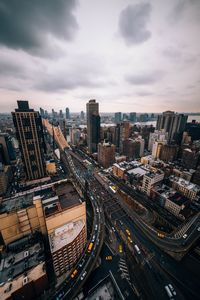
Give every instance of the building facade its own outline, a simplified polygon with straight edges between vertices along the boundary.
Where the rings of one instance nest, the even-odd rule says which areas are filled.
[[[112,143],[106,142],[104,141],[103,143],[99,143],[98,146],[98,162],[105,168],[107,168],[111,166],[115,161],[115,145],[111,144]]]
[[[171,144],[172,140],[180,143],[182,138],[182,133],[184,132],[186,125],[188,116],[183,114],[179,114],[172,111],[165,111],[167,112],[163,112],[163,114],[158,116],[156,128],[157,130],[161,130],[164,129],[167,133],[168,131],[168,140]]]
[[[97,146],[100,140],[100,123],[99,108],[99,104],[95,101],[97,100],[88,100],[90,101],[86,104],[87,118],[87,135],[88,149],[90,153],[98,152],[97,151]]]
[[[27,179],[31,180],[41,178],[45,176],[45,162],[44,157],[46,150],[44,139],[42,121],[39,112],[33,110],[29,108],[28,101],[18,101],[18,108],[12,113],[14,125],[16,130],[16,135],[19,142],[19,146],[21,153],[23,163]]]

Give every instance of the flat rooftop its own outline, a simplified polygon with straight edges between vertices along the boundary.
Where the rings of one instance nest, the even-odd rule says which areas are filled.
[[[43,208],[44,206],[45,214],[48,215],[54,213],[58,210],[66,209],[77,205],[82,203],[81,198],[75,188],[72,182],[65,180],[61,181],[55,182],[41,186],[19,193],[12,197],[4,199],[0,202],[0,214],[7,213],[19,210],[33,205],[33,200],[37,198],[37,197],[42,198]]]
[[[11,282],[21,275],[25,276],[32,269],[41,263],[45,263],[44,247],[42,241],[37,241],[36,238],[30,238],[26,237],[10,244],[10,249],[5,252],[2,252],[2,257],[0,265],[0,283]]]
[[[156,186],[155,189],[163,198],[168,199],[173,202],[180,206],[189,202],[189,199],[184,196],[173,189],[166,185],[161,185],[163,186]]]
[[[48,216],[60,211],[71,208],[78,205],[82,203],[82,201],[78,193],[75,188],[71,182],[66,182],[64,183],[59,185],[55,185],[54,188],[54,193],[48,195],[51,197],[44,197],[42,201],[45,212],[45,215]]]
[[[170,175],[170,180],[173,182],[179,183],[177,184],[179,185],[186,188],[187,189],[193,191],[197,193],[200,192],[200,186],[197,185],[186,180],[182,178],[178,177],[172,175],[171,177]]]

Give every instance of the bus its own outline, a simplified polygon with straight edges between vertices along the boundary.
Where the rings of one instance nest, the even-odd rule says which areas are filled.
[[[88,247],[88,253],[90,253],[93,247],[93,242],[90,242],[90,243]]]

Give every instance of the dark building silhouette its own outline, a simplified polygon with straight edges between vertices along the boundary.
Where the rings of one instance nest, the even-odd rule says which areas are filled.
[[[39,112],[33,110],[29,108],[28,101],[17,101],[19,107],[12,113],[14,125],[16,130],[16,135],[19,142],[19,146],[21,153],[25,171],[27,179],[31,180],[41,178],[45,176],[45,166],[44,155],[46,151],[44,139],[42,121]]]
[[[186,126],[185,131],[188,132],[189,136],[191,136],[192,141],[196,140],[200,140],[200,123],[198,123],[194,120],[192,120],[192,122],[186,124]]]
[[[70,112],[68,106],[66,109],[66,119],[70,119]]]
[[[0,133],[0,145],[1,147],[0,152],[1,152],[0,156],[0,160],[2,160],[2,163],[7,165],[11,164],[11,162],[16,160],[16,155],[14,147],[12,141],[12,139],[10,135],[6,133]]]
[[[99,143],[100,139],[100,123],[99,108],[99,104],[95,101],[97,100],[88,100],[90,101],[86,104],[87,116],[87,139],[89,152],[92,153],[97,152],[97,144]]]

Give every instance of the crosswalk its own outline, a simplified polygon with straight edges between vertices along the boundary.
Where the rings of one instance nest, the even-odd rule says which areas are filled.
[[[190,220],[179,229],[174,235],[175,238],[181,238],[188,230],[196,220],[197,219],[195,215],[195,218],[193,218]]]
[[[119,269],[122,273],[122,277],[125,278],[126,278],[126,279],[129,283],[131,286],[131,283],[128,269],[126,263],[125,259],[121,258],[120,258],[119,262],[118,266],[119,264]]]

